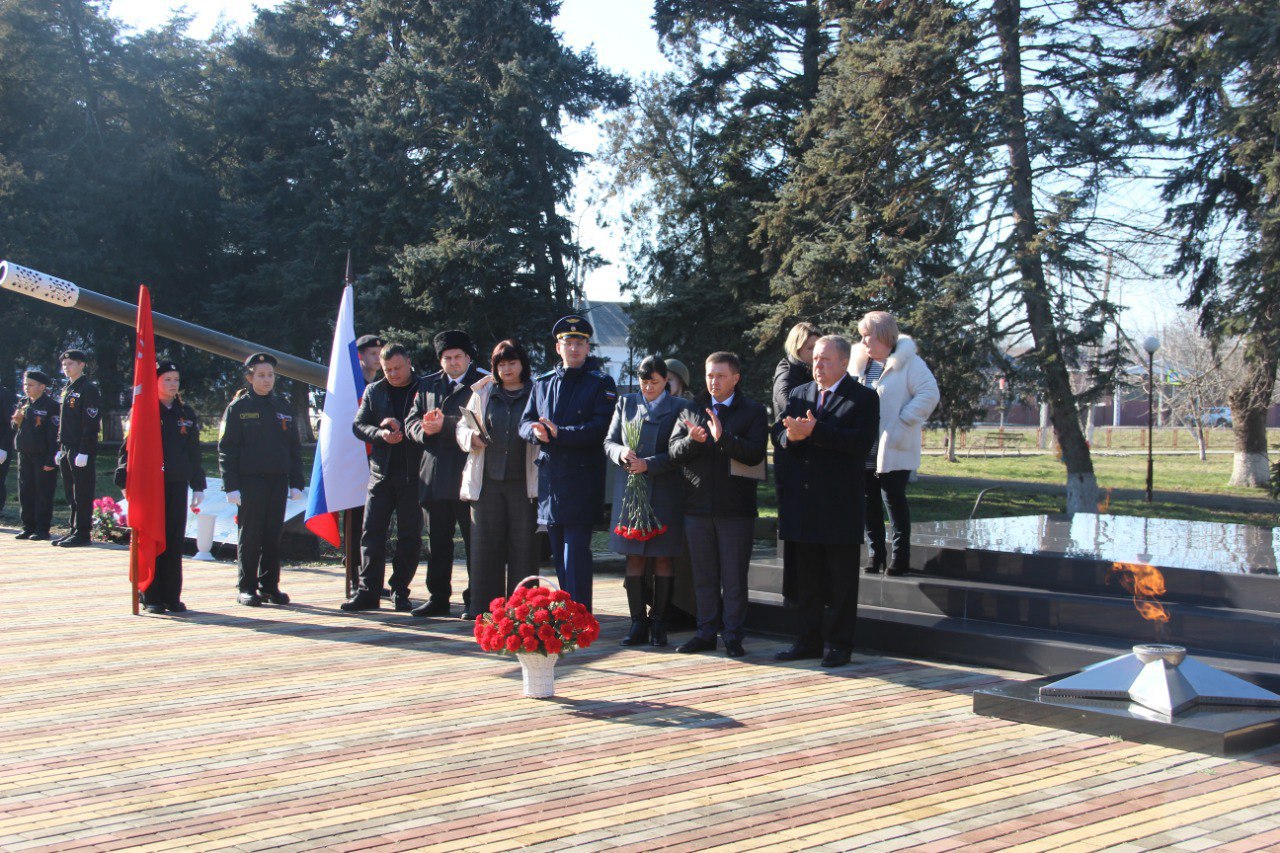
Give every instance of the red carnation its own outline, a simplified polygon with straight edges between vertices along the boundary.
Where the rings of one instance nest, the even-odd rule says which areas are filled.
[[[571,600],[571,597],[567,591],[563,590],[556,590],[552,592],[551,598],[553,602],[563,603]]]
[[[523,647],[525,651],[530,652],[536,651],[538,648],[538,640],[534,637],[526,637],[523,642]]]
[[[554,639],[549,639],[545,641],[546,649],[547,653],[559,654],[563,649],[563,644],[561,641]]]
[[[502,634],[509,634],[515,630],[515,623],[509,618],[503,617],[498,623],[498,628]]]
[[[514,635],[506,638],[504,645],[507,651],[515,652],[520,648],[520,638]]]
[[[517,621],[523,621],[527,619],[529,614],[529,605],[521,604],[514,609],[514,619]]]
[[[551,612],[544,608],[536,610],[533,614],[533,621],[538,624],[543,624],[551,621]]]
[[[489,612],[495,615],[501,614],[505,608],[506,604],[506,599],[502,597],[493,599],[489,608]]]
[[[533,625],[527,623],[519,625],[518,632],[519,636],[526,638],[533,637],[535,634],[535,629]]]

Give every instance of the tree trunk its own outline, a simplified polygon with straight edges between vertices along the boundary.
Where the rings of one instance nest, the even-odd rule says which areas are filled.
[[[956,454],[956,442],[958,430],[957,425],[953,424],[948,427],[947,456],[947,461],[955,464],[958,460]]]
[[[1229,394],[1233,423],[1234,445],[1233,469],[1229,486],[1267,487],[1270,480],[1270,468],[1267,450],[1266,422],[1276,378],[1278,355],[1251,334],[1244,348],[1244,368],[1240,384]]]
[[[316,439],[311,420],[309,386],[301,382],[293,382],[292,400],[295,417],[298,423],[300,440],[304,443],[315,443]]]
[[[1052,310],[1053,295],[1045,278],[1035,211],[1021,69],[1022,63],[1019,26],[1020,16],[1019,0],[996,0],[993,8],[995,25],[1001,46],[1001,65],[1004,84],[1004,123],[1010,160],[1010,199],[1014,222],[1013,245],[1020,278],[1020,287],[1038,360],[1042,370],[1044,390],[1050,410],[1050,416],[1067,471],[1067,512],[1096,512],[1098,496],[1089,448],[1079,422],[1079,415],[1071,385],[1069,370],[1056,328]]]

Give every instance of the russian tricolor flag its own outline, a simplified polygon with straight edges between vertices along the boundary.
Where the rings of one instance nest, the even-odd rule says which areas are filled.
[[[344,289],[335,331],[327,382],[327,388],[310,486],[305,523],[310,532],[341,548],[340,527],[336,512],[364,506],[368,489],[369,469],[366,445],[353,434],[352,425],[366,384],[359,363],[354,330],[354,298],[352,286],[348,284]]]

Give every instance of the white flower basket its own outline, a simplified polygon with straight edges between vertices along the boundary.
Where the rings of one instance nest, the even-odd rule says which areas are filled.
[[[554,696],[555,688],[555,668],[559,655],[554,653],[543,654],[537,653],[520,652],[516,655],[520,662],[523,676],[523,696],[533,698],[545,698]]]

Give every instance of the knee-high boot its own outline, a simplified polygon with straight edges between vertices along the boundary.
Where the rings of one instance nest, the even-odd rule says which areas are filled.
[[[645,612],[645,576],[625,576],[624,581],[624,588],[626,592],[631,623],[630,631],[619,643],[623,646],[634,646],[643,644],[649,638],[650,624]]]
[[[666,621],[672,598],[674,583],[674,577],[668,576],[655,576],[654,581],[654,596],[652,612],[651,639],[651,645],[655,647],[667,646]]]

